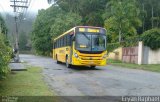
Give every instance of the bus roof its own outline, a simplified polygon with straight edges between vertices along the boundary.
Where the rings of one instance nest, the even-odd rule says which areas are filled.
[[[82,28],[80,27],[85,28],[102,28],[104,27],[100,27],[90,26],[76,26],[76,28]]]
[[[101,28],[106,29],[102,27],[89,26],[76,26],[71,29],[65,32],[61,35],[60,35],[54,39],[54,41],[60,38],[70,32],[75,30],[75,28],[96,28],[100,29]]]
[[[74,30],[75,28],[75,27],[65,32],[61,35],[60,35],[53,40],[56,40],[70,32]]]

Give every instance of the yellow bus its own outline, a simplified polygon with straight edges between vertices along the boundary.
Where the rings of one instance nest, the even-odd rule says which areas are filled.
[[[92,68],[94,68],[97,66],[105,66],[107,61],[107,57],[106,42],[107,42],[106,31],[105,29],[100,27],[82,26],[77,26],[67,31],[63,34],[54,39],[53,50],[53,60],[54,58],[57,62],[58,65],[61,62],[66,63],[66,67],[71,67],[72,65],[83,66],[88,66]]]

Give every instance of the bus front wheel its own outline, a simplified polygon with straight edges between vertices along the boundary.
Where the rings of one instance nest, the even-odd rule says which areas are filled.
[[[69,60],[67,55],[66,57],[66,67],[69,68],[72,66],[69,64]]]
[[[60,64],[60,61],[58,61],[58,58],[56,54],[57,65],[58,64]]]
[[[90,68],[94,68],[93,69],[97,66],[90,66]]]

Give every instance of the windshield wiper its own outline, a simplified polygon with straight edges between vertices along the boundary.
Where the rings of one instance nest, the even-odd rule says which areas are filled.
[[[82,33],[89,41],[90,39],[85,33]]]

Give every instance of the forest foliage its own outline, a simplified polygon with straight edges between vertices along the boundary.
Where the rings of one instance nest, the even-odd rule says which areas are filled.
[[[33,31],[31,35],[31,36],[33,47],[38,54],[47,55],[52,51],[52,39],[73,27],[76,26],[82,25],[87,26],[98,26],[103,27],[107,29],[107,33],[108,43],[119,43],[127,41],[127,39],[137,37],[135,36],[143,37],[143,39],[147,46],[151,47],[150,46],[147,42],[143,35],[146,37],[153,34],[145,34],[147,30],[152,30],[146,33],[153,33],[152,31],[156,29],[159,29],[160,25],[160,0],[53,0],[55,1],[53,5],[47,9],[45,10],[43,9],[39,11],[36,19],[33,26]],[[155,36],[160,36],[159,34]],[[159,46],[160,43],[158,43],[158,46]],[[153,46],[157,46],[157,45],[153,45]]]

